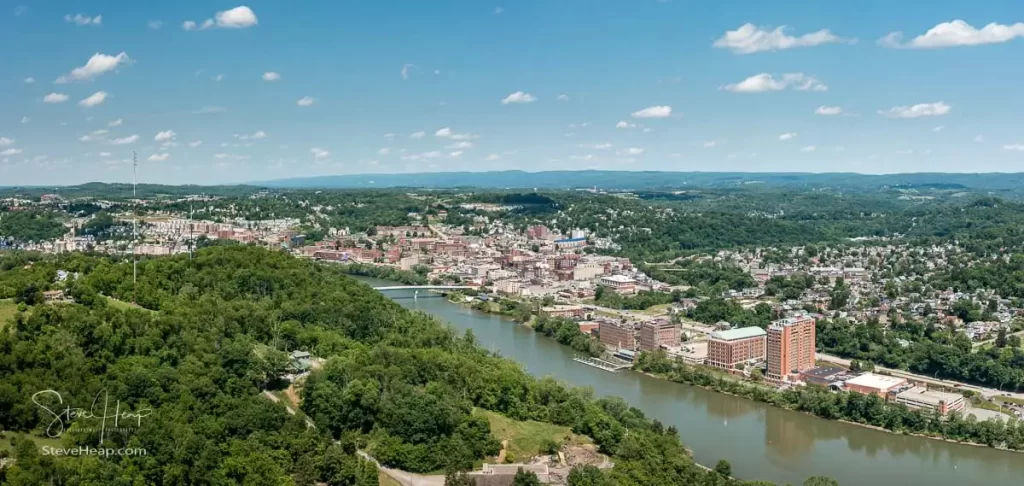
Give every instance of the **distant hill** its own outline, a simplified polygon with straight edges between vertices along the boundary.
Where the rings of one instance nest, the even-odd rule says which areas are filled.
[[[978,174],[944,173],[919,173],[876,175],[849,173],[782,173],[615,171],[586,170],[534,172],[514,171],[420,173],[408,174],[366,174],[296,178],[257,182],[252,185],[279,188],[376,188],[397,187],[450,188],[454,187],[563,189],[596,187],[606,190],[621,189],[644,190],[695,187],[718,187],[754,184],[794,187],[827,187],[857,189],[889,187],[928,190],[1020,191],[1024,184],[1024,173],[990,173]]]

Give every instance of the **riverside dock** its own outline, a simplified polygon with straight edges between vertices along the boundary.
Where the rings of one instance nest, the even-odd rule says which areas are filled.
[[[619,364],[610,362],[596,358],[588,357],[574,357],[574,361],[589,365],[610,372],[616,372],[622,369],[631,367],[627,364]]]

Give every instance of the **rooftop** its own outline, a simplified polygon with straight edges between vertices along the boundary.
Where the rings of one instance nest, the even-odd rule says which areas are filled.
[[[622,275],[613,275],[609,276],[602,277],[603,280],[619,283],[633,283],[636,281],[629,277]]]
[[[712,339],[728,341],[751,338],[761,336],[765,336],[766,332],[761,327],[751,326],[753,327],[748,327],[715,332],[710,334]]]
[[[915,387],[897,394],[897,398],[902,398],[927,403],[933,406],[937,406],[941,402],[950,403],[963,397],[959,394],[929,390],[923,387]]]
[[[802,374],[818,378],[827,378],[836,375],[845,371],[844,369],[836,367],[818,367],[808,370],[802,372]]]
[[[896,386],[906,383],[907,379],[869,373],[865,373],[849,380],[846,380],[846,384],[852,384],[858,386],[883,390],[887,390]]]

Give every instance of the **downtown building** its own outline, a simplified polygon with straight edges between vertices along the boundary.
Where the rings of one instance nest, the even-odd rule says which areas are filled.
[[[675,324],[667,320],[656,320],[643,322],[640,329],[639,347],[643,351],[653,351],[666,347],[678,346],[680,342],[680,328]]]
[[[816,331],[814,318],[808,315],[801,315],[774,321],[767,329],[767,336],[766,359],[767,363],[766,378],[770,381],[778,383],[796,380],[796,376],[803,371],[815,368],[815,345]]]
[[[713,332],[708,342],[708,351],[705,363],[710,366],[725,370],[736,369],[738,364],[751,364],[764,361],[766,353],[766,332],[760,327],[749,327]]]

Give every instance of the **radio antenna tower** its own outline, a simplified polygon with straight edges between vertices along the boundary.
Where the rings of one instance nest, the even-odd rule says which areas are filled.
[[[137,155],[135,151],[133,151],[133,238],[132,242],[133,264],[133,292],[132,303],[136,305],[137,264],[137,251],[135,246],[137,238]]]
[[[193,251],[194,239],[193,232],[194,224],[193,220],[194,214],[194,204],[190,203],[189,232],[190,230],[189,241],[189,259],[192,260],[193,256]]]

